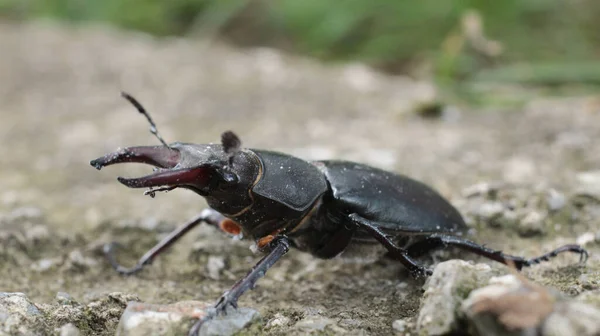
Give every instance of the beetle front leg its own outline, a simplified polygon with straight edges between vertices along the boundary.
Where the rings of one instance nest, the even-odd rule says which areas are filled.
[[[419,264],[409,254],[407,250],[399,247],[383,232],[378,227],[377,223],[364,218],[357,214],[354,213],[347,216],[354,224],[368,232],[380,243],[387,249],[391,256],[401,262],[410,272],[415,278],[431,275],[433,271]]]
[[[205,209],[200,215],[176,229],[148,251],[141,257],[134,267],[130,268],[127,268],[119,264],[116,260],[115,253],[114,254],[115,248],[119,244],[113,242],[105,245],[103,250],[111,266],[119,273],[125,275],[129,275],[140,271],[144,266],[148,264],[158,255],[173,244],[189,231],[200,223],[204,222],[210,225],[217,226],[224,220],[226,219],[222,214],[212,209]]]
[[[225,292],[216,303],[214,311],[195,323],[189,332],[189,336],[193,336],[197,335],[203,323],[211,319],[221,313],[226,313],[227,306],[231,306],[237,309],[237,301],[246,291],[255,287],[257,280],[264,276],[269,269],[284,255],[289,251],[290,242],[286,236],[277,236],[269,244],[270,252],[259,261],[244,277],[234,284],[230,290]]]

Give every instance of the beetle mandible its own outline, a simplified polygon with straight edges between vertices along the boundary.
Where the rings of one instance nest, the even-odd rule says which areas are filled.
[[[141,146],[124,148],[91,161],[91,165],[98,169],[115,163],[132,162],[149,164],[156,167],[155,173],[139,178],[118,178],[119,182],[130,188],[151,188],[145,193],[154,196],[156,192],[183,188],[191,190],[204,197],[210,208],[174,231],[146,253],[132,269],[119,265],[114,255],[114,244],[107,244],[104,250],[109,262],[121,274],[131,274],[137,272],[196,225],[206,223],[229,233],[253,240],[257,249],[266,254],[251,270],[217,301],[214,312],[196,323],[189,334],[196,334],[203,322],[231,306],[235,308],[239,297],[254,286],[257,280],[284,255],[292,248],[307,252],[318,258],[329,259],[348,252],[359,245],[383,246],[388,255],[402,263],[416,277],[431,275],[431,271],[415,259],[441,247],[452,246],[506,264],[514,264],[518,269],[545,261],[563,252],[579,253],[582,261],[587,259],[588,253],[577,244],[565,245],[543,255],[529,259],[490,249],[462,238],[466,225],[460,213],[444,198],[429,186],[408,177],[354,162],[342,161],[307,161],[285,154],[271,151],[242,148],[238,136],[229,131],[222,134],[221,144],[166,143],[159,134],[150,116],[140,103],[124,92],[122,96],[135,106],[149,121],[152,133],[161,141],[162,146]]]

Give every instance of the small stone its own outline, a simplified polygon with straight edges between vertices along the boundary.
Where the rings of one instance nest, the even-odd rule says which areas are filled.
[[[489,221],[497,218],[501,216],[505,208],[501,202],[486,202],[480,206],[478,210],[477,215],[484,220]]]
[[[582,288],[588,290],[594,290],[600,288],[600,280],[596,280],[595,277],[591,276],[588,274],[584,273],[579,276],[578,280],[579,284],[581,284]]]
[[[544,222],[546,215],[540,212],[536,211],[531,211],[525,215],[525,217],[521,219],[517,228],[519,234],[524,237],[529,237],[544,234],[545,230]]]
[[[438,264],[435,268],[432,275],[426,282],[424,286],[425,292],[422,300],[421,307],[417,321],[418,328],[423,335],[439,335],[449,333],[457,329],[458,317],[460,310],[460,304],[469,294],[473,290],[486,283],[495,273],[488,264],[473,264],[460,260],[450,260]]]
[[[78,336],[80,335],[80,331],[79,330],[75,325],[71,323],[67,323],[60,328],[59,333],[60,336]]]
[[[280,313],[276,313],[273,318],[269,320],[266,324],[266,328],[268,328],[279,327],[288,325],[290,323],[290,319],[282,314]]]
[[[28,242],[33,243],[37,243],[49,240],[50,236],[49,230],[48,230],[47,226],[43,225],[34,225],[26,230],[25,232],[25,236]]]
[[[395,320],[392,324],[392,328],[397,331],[399,332],[403,332],[406,331],[407,327],[407,323],[406,321],[402,319],[397,319],[399,320]]]
[[[62,259],[58,258],[43,258],[45,259],[40,259],[32,263],[31,262],[30,268],[34,271],[39,272],[43,272],[47,271],[56,267],[62,263]]]
[[[546,200],[549,211],[557,211],[563,208],[566,204],[566,199],[565,195],[561,193],[554,189],[551,189],[547,191]]]
[[[482,182],[470,186],[462,190],[463,197],[469,198],[479,196],[489,197],[492,196],[496,193],[503,187],[503,182]]]
[[[592,232],[587,232],[581,235],[576,239],[576,243],[579,245],[584,246],[588,244],[596,241],[596,234],[595,234]]]
[[[206,316],[208,309],[212,309],[212,304],[196,301],[184,301],[167,305],[152,304],[137,302],[130,302],[122,315],[117,331],[117,335],[127,336],[146,335],[185,335],[196,321],[199,318]],[[219,316],[204,323],[198,334],[202,336],[215,335],[231,335],[242,329],[258,316],[258,311],[248,308],[240,308],[235,310],[228,310],[227,315]]]
[[[95,266],[98,264],[97,260],[90,257],[85,256],[81,250],[75,249],[70,252],[68,256],[67,261],[65,265],[68,269],[75,271],[82,271]]]
[[[57,292],[56,296],[55,297],[56,302],[62,305],[70,305],[77,304],[77,303],[68,293],[64,292]]]
[[[222,256],[218,256],[212,255],[208,257],[207,265],[206,266],[208,275],[211,279],[215,280],[219,280],[221,271],[225,268],[225,258]]]
[[[304,332],[308,332],[321,331],[325,330],[326,327],[337,324],[335,320],[320,316],[310,316],[301,320],[295,324],[295,328],[296,328]]]
[[[581,172],[576,175],[577,185],[575,194],[578,195],[588,196],[600,200],[600,170],[596,170],[594,171]]]

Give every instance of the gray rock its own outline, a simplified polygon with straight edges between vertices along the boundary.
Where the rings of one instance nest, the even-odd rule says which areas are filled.
[[[134,302],[129,303],[122,316],[117,329],[117,335],[127,336],[146,335],[185,335],[197,319],[206,316],[207,311],[212,305],[208,303],[196,301],[183,301],[173,304],[167,305],[163,305]],[[259,315],[256,310],[248,308],[240,308],[236,310],[229,310],[227,315],[218,317],[208,321],[203,325],[200,331],[200,336],[217,335],[231,335],[243,328]]]
[[[472,291],[468,298],[462,303],[462,308],[472,329],[476,330],[478,335],[499,335],[503,336],[512,335],[540,335],[539,330],[542,336],[591,336],[600,334],[600,308],[583,301],[589,299],[571,299],[562,297],[559,293],[551,291],[541,286],[532,283],[520,275],[508,275],[491,279],[488,286]]]
[[[462,309],[466,316],[469,323],[478,335],[535,335],[535,331],[539,323],[548,315],[552,308],[546,306],[552,302],[542,300],[542,302],[532,302],[522,301],[519,295],[514,294],[522,290],[522,285],[519,279],[513,275],[506,275],[501,277],[491,278],[488,286],[474,290],[462,304]],[[523,288],[523,295],[530,290]],[[520,301],[524,305],[518,305]]]
[[[43,316],[39,309],[22,293],[0,293],[0,334],[13,335],[43,335]]]
[[[417,326],[421,335],[440,335],[445,334],[457,329],[457,323],[459,319],[460,309],[460,304],[469,294],[473,290],[486,283],[495,273],[489,265],[485,264],[474,264],[459,260],[450,260],[438,264],[434,270],[432,275],[427,281],[424,286],[425,292],[422,300],[421,307],[417,321]]]

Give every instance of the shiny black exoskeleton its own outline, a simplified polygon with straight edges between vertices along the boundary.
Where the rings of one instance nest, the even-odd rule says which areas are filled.
[[[146,192],[153,197],[156,192],[181,188],[189,189],[204,197],[210,207],[193,220],[176,230],[143,256],[135,267],[127,270],[116,262],[112,243],[106,246],[105,251],[112,265],[121,273],[130,274],[136,272],[193,227],[202,222],[218,227],[225,231],[254,241],[257,249],[266,254],[250,272],[221,297],[216,306],[218,313],[229,305],[236,306],[238,298],[247,290],[280,258],[292,247],[322,258],[351,255],[356,250],[361,251],[360,257],[365,257],[362,247],[368,246],[386,253],[403,264],[415,276],[428,275],[432,272],[414,259],[439,247],[454,246],[505,264],[511,263],[520,268],[541,262],[566,251],[579,253],[584,261],[588,253],[578,245],[565,245],[539,257],[527,259],[492,250],[461,238],[466,226],[460,214],[448,201],[427,185],[406,177],[362,164],[344,161],[323,161],[309,162],[286,154],[262,150],[242,149],[239,138],[231,132],[224,132],[221,144],[209,144],[205,145],[178,143],[168,145],[159,137],[153,122],[140,104],[129,95],[124,94],[150,121],[153,133],[163,142],[163,146],[125,148],[92,161],[92,165],[98,169],[115,163],[136,162],[154,165],[157,169],[152,175],[134,179],[119,178],[120,183],[133,188],[151,188]],[[198,322],[190,333],[196,334],[204,319]]]

